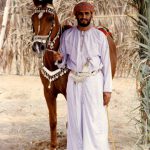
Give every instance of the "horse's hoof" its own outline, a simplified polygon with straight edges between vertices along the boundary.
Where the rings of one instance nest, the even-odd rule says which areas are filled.
[[[50,150],[57,150],[57,148],[55,147],[50,147]]]

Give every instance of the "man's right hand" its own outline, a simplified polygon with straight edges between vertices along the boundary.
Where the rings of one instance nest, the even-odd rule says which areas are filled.
[[[61,61],[63,57],[61,53],[59,52],[55,52],[54,54],[53,52],[53,57],[54,61]]]
[[[111,92],[103,92],[104,105],[108,105],[108,104],[110,101],[111,96]]]

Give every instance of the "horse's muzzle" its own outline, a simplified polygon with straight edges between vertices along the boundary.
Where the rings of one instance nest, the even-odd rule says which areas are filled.
[[[46,50],[46,44],[44,43],[38,42],[34,42],[32,46],[32,50],[37,53],[41,53],[42,51]]]

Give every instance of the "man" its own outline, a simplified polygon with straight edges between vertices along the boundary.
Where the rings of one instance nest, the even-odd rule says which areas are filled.
[[[74,14],[77,20],[77,27],[73,27],[65,31],[62,36],[60,48],[61,54],[58,53],[56,57],[58,61],[62,59],[62,63],[57,66],[62,67],[66,65],[71,71],[68,78],[67,89],[68,120],[67,141],[67,150],[109,150],[108,139],[108,129],[107,114],[105,109],[105,105],[109,103],[111,95],[112,89],[112,80],[109,50],[107,39],[103,33],[97,29],[91,26],[91,20],[93,16],[94,8],[90,3],[85,2],[81,2],[75,6],[74,10]]]

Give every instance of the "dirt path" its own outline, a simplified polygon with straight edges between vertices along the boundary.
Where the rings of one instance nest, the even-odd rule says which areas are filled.
[[[49,131],[48,112],[46,104],[44,99],[43,92],[43,88],[41,83],[39,77],[25,76],[12,76],[0,76],[0,150],[47,150],[49,146]],[[137,136],[134,124],[134,122],[129,122],[130,118],[133,113],[130,112],[139,105],[136,99],[135,86],[135,79],[124,79],[120,78],[118,79],[114,79],[113,84],[113,96],[109,108],[109,114],[111,127],[115,141],[117,150],[127,150],[134,149],[133,145],[137,139]],[[59,148],[60,150],[64,150],[66,143],[66,113],[67,115],[66,106],[66,102],[63,96],[59,94],[58,99],[58,126]],[[110,136],[110,142],[112,146],[112,139]]]

